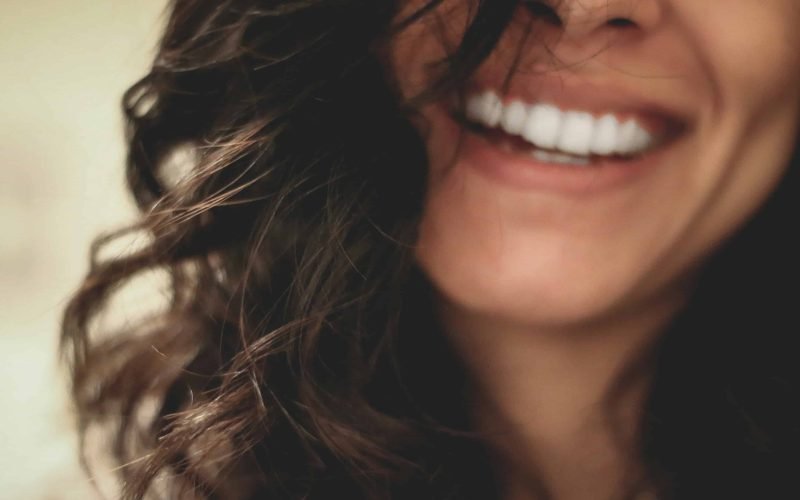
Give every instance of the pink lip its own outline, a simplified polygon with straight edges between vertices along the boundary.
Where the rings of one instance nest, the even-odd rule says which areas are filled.
[[[648,168],[658,162],[663,150],[653,151],[641,157],[625,161],[609,160],[587,166],[560,165],[542,162],[533,158],[502,150],[482,136],[466,130],[461,152],[463,161],[485,176],[517,189],[550,191],[568,195],[576,195],[587,196],[607,191],[629,183],[647,172]]]

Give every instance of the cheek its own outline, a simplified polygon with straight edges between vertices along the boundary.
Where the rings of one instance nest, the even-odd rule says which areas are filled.
[[[795,0],[769,0],[757,2],[737,2],[736,8],[730,8],[729,0],[707,0],[703,2],[692,0],[682,0],[681,17],[686,32],[695,36],[694,42],[711,78],[719,104],[731,107],[735,106],[756,110],[761,107],[775,105],[787,97],[787,92],[794,92],[800,84],[800,33],[797,27],[800,22],[800,3]]]
[[[726,228],[733,230],[760,205],[779,181],[796,145],[800,118],[800,49],[800,3],[795,0],[766,0],[762,2],[743,2],[734,9],[723,7],[724,0],[701,2],[686,0],[683,13],[689,31],[697,36],[696,43],[705,65],[704,71],[712,88],[713,102],[707,121],[709,148],[730,151],[722,179],[711,178],[711,182],[722,185],[714,205],[701,222],[697,233],[715,234]]]

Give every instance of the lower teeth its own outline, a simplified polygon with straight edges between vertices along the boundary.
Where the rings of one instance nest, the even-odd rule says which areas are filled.
[[[538,160],[549,163],[565,164],[570,165],[585,166],[590,164],[591,162],[590,158],[585,156],[576,156],[563,153],[558,153],[536,149],[532,152],[532,156]]]

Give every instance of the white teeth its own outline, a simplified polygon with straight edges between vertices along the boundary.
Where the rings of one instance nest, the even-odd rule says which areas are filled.
[[[486,101],[486,105],[488,109],[487,114],[487,124],[491,127],[496,127],[499,123],[503,115],[504,109],[502,101],[495,93],[487,92],[485,97]]]
[[[595,121],[591,114],[576,112],[568,112],[564,114],[564,120],[560,132],[560,136],[557,143],[557,149],[561,151],[575,155],[585,156],[589,154],[595,126]]]
[[[635,137],[633,149],[633,152],[636,153],[646,150],[652,147],[656,142],[655,138],[649,133],[644,129],[637,124]]]
[[[477,96],[471,97],[467,100],[466,111],[466,117],[489,127],[496,127],[500,121],[503,114],[504,108],[503,104],[499,96],[495,92],[487,91]]]
[[[598,155],[608,155],[614,153],[616,146],[616,140],[619,128],[619,121],[612,115],[604,115],[595,123],[595,130],[591,145],[591,152]]]
[[[629,119],[622,123],[612,114],[606,114],[596,119],[591,113],[579,111],[563,111],[555,106],[548,104],[527,105],[517,99],[505,105],[496,92],[487,91],[468,97],[466,104],[466,118],[489,128],[501,127],[508,134],[520,136],[538,148],[563,152],[573,156],[606,155],[618,154],[627,156],[640,153],[654,146],[657,141],[636,119]],[[574,163],[573,159],[566,163]]]
[[[631,120],[629,120],[621,124],[617,137],[615,151],[620,154],[629,154],[635,150],[637,139],[637,126],[635,122]]]
[[[483,113],[483,109],[482,96],[471,96],[466,100],[465,111],[465,115],[467,119],[477,122],[482,123],[483,119],[482,115]]]
[[[554,149],[560,135],[561,126],[563,121],[562,117],[563,113],[555,106],[538,104],[529,108],[529,114],[523,130],[522,135],[526,140],[541,148],[550,149]]]
[[[526,105],[519,101],[514,101],[504,108],[503,114],[501,120],[502,128],[508,133],[514,135],[520,135],[522,132],[528,116],[528,109]]]
[[[566,154],[545,151],[537,149],[533,151],[532,156],[537,159],[544,162],[584,166],[589,165],[590,161],[588,157],[575,156]]]

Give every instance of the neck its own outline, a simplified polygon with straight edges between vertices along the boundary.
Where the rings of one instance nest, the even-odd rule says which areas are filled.
[[[594,500],[612,498],[619,494],[639,468],[636,450],[641,412],[650,382],[650,374],[643,360],[658,336],[680,305],[680,301],[664,301],[645,311],[578,327],[562,328],[541,328],[516,326],[469,314],[449,305],[441,305],[441,315],[445,329],[457,352],[465,362],[475,382],[474,408],[476,425],[483,432],[499,466],[498,476],[504,484],[508,500],[538,499],[546,496],[559,500]]]

